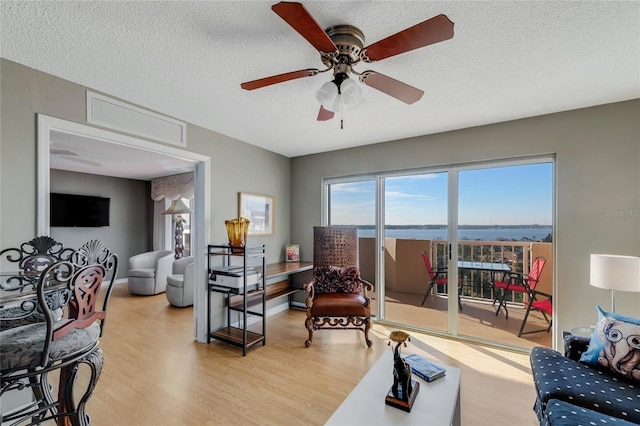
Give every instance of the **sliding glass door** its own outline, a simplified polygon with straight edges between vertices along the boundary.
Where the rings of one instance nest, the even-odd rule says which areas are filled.
[[[448,266],[447,242],[448,238],[448,172],[437,172],[384,177],[384,282],[385,296],[384,303],[386,320],[418,327],[448,331],[448,293],[447,276],[444,272],[437,276],[438,271],[446,270]],[[434,277],[436,286],[430,285]]]
[[[531,341],[545,344],[552,339],[549,333],[539,333],[526,341],[518,336],[528,297],[510,292],[503,295],[497,292],[493,283],[507,272],[528,273],[534,258],[542,256],[548,261],[541,282],[542,291],[552,292],[552,236],[553,164],[551,158],[543,160],[529,160],[405,172],[387,173],[365,178],[333,179],[325,183],[326,225],[357,225],[360,241],[360,266],[363,277],[375,284],[373,307],[378,320],[513,346],[530,346]],[[497,296],[504,296],[504,303],[513,319],[507,319],[504,311],[497,314]],[[535,314],[526,326],[525,332],[540,325],[540,318]]]
[[[528,346],[536,344],[551,345],[550,333],[542,332],[530,333],[526,332],[546,329],[547,324],[543,316],[538,313],[529,314],[522,333],[519,337],[529,299],[528,293],[508,289],[521,287],[507,287],[506,292],[493,284],[497,281],[504,282],[503,276],[514,274],[528,276],[536,258],[544,259],[545,265],[536,284],[537,289],[552,295],[553,257],[552,234],[553,164],[548,162],[497,167],[487,167],[460,171],[458,177],[458,257],[460,269],[463,308],[459,313],[459,334],[509,345]]]

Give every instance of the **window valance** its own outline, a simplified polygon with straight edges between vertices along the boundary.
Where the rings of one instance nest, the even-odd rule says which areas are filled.
[[[194,175],[193,171],[188,173],[181,174],[151,179],[151,198],[155,201],[160,201],[165,198],[172,201],[178,198],[192,198],[194,193]]]

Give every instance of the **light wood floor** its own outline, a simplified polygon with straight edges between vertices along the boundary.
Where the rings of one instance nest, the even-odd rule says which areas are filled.
[[[101,344],[105,355],[104,367],[96,389],[86,408],[95,425],[236,425],[321,425],[327,420],[387,347],[389,330],[379,325],[373,326],[373,348],[367,348],[361,332],[354,331],[316,331],[311,348],[305,348],[304,311],[289,310],[268,318],[267,344],[253,349],[243,358],[240,349],[218,342],[209,345],[195,342],[193,335],[193,313],[191,308],[180,309],[169,306],[164,294],[150,297],[133,297],[128,294],[126,285],[119,284],[115,287]],[[462,368],[461,395],[462,421],[463,425],[537,425],[532,408],[535,397],[527,355],[412,333],[411,341],[405,350],[421,354],[429,359]],[[387,389],[380,389],[380,401],[383,405]]]

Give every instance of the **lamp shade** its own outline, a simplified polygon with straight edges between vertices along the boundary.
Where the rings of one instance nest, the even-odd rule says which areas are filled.
[[[179,199],[174,200],[168,209],[166,210],[162,213],[163,215],[184,214],[191,214],[192,212],[189,208],[189,207],[185,205],[181,198],[177,198]]]
[[[591,254],[590,261],[590,284],[595,287],[614,291],[633,292],[640,292],[640,258],[632,256],[600,254]]]

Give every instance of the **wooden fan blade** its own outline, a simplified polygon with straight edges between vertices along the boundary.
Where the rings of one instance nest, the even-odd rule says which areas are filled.
[[[247,90],[252,90],[283,82],[299,78],[313,76],[319,73],[319,69],[305,69],[281,74],[247,82],[241,83],[241,88]]]
[[[375,43],[365,48],[361,56],[365,62],[373,62],[436,43],[453,38],[453,28],[454,24],[446,16],[442,14],[399,32]]]
[[[277,14],[303,37],[312,44],[314,48],[321,52],[325,52],[329,53],[337,51],[336,46],[326,33],[304,7],[302,4],[294,2],[281,2],[272,6],[272,10]]]
[[[318,114],[317,121],[326,121],[332,119],[334,116],[334,112],[324,109],[321,105]]]
[[[366,71],[360,76],[360,81],[364,84],[380,91],[399,100],[408,104],[412,104],[420,99],[424,93],[423,91],[407,84],[382,74],[372,71]]]

